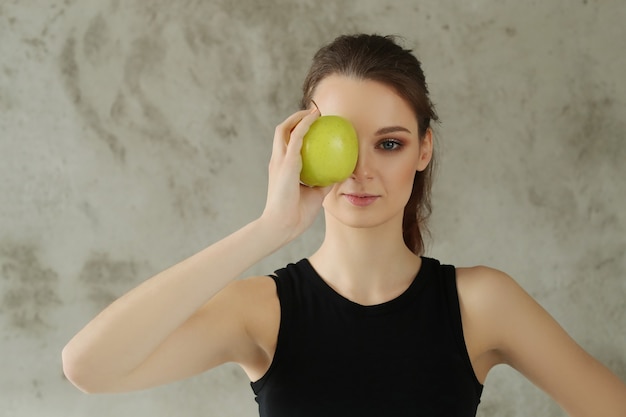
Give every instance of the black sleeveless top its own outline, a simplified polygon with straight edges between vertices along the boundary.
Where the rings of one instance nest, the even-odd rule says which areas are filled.
[[[276,351],[270,368],[260,380],[250,383],[262,417],[375,417],[474,417],[483,388],[474,374],[464,341],[454,267],[440,264],[437,260],[423,257],[420,271],[406,291],[393,300],[373,306],[364,306],[351,301],[334,291],[316,272],[306,258],[277,271],[274,277],[281,308],[281,318]]]

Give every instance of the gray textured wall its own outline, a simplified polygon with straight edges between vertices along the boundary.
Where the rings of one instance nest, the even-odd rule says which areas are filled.
[[[216,240],[260,214],[264,202],[267,165],[274,126],[296,109],[301,81],[313,51],[339,34],[358,31],[401,34],[422,59],[442,121],[438,133],[440,157],[429,255],[457,265],[486,264],[508,271],[561,322],[577,341],[626,380],[626,210],[626,101],[625,6],[621,0],[593,1],[340,1],[120,1],[116,0],[2,1],[0,8],[0,416],[254,416],[256,409],[248,383],[239,368],[228,365],[193,379],[144,392],[111,396],[85,396],[63,379],[60,360],[61,347],[95,313],[135,284]],[[480,417],[562,416],[560,409],[513,370],[497,367],[487,380]],[[249,272],[264,273],[311,252],[321,237],[321,222],[303,237]]]

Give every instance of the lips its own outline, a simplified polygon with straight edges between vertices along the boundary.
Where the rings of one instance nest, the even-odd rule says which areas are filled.
[[[342,194],[352,205],[360,207],[365,207],[370,205],[376,201],[380,197],[376,195],[354,193],[356,194]]]

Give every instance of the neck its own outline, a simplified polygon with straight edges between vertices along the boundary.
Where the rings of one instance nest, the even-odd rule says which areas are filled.
[[[327,218],[325,239],[320,247],[309,259],[316,270],[329,285],[346,297],[362,304],[375,304],[392,298],[402,292],[413,280],[421,263],[420,257],[411,252],[404,242],[402,235],[401,221],[367,228],[354,228],[340,224],[331,218]]]

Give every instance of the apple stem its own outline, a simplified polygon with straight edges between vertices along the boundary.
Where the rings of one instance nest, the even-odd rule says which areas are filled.
[[[319,107],[316,102],[312,99],[311,100],[311,101],[317,109],[319,112]],[[320,113],[321,115],[321,112]]]

